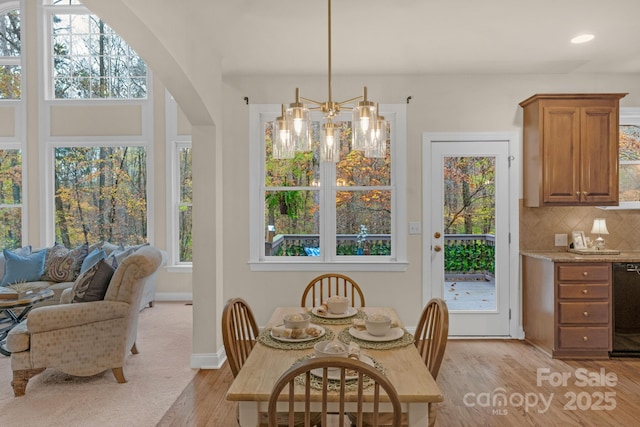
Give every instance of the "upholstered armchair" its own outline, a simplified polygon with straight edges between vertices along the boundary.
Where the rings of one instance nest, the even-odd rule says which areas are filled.
[[[15,396],[24,396],[28,379],[48,368],[56,369],[71,375],[90,376],[111,369],[118,383],[126,382],[123,369],[128,352],[137,353],[135,346],[139,308],[143,290],[143,279],[156,271],[161,263],[162,257],[159,250],[151,246],[145,246],[129,256],[118,266],[110,280],[103,300],[87,302],[76,302],[36,308],[29,313],[27,321],[14,328],[7,338],[7,348],[11,353],[13,376],[12,384]],[[69,302],[71,289],[67,289],[61,300]]]

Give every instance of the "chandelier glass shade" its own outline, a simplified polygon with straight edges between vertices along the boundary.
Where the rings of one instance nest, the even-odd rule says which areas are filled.
[[[332,101],[331,72],[331,0],[328,0],[328,100],[323,102],[301,97],[299,88],[296,88],[295,99],[288,107],[282,106],[282,115],[275,120],[273,130],[273,159],[286,159],[293,158],[296,151],[310,151],[312,146],[311,117],[310,110],[321,111],[324,116],[320,144],[320,151],[321,161],[336,162],[340,161],[340,127],[334,123],[334,119],[340,114],[341,110],[352,110],[352,149],[364,151],[365,156],[374,158],[385,157],[388,125],[382,116],[378,116],[378,104],[367,99],[367,90],[365,86],[362,95],[340,102]],[[303,101],[312,106],[307,107]]]

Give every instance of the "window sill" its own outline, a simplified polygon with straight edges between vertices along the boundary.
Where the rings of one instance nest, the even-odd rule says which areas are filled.
[[[192,273],[192,265],[190,264],[188,265],[170,265],[165,267],[166,270],[171,273]]]
[[[306,262],[302,261],[292,262],[270,261],[249,261],[251,271],[336,271],[336,270],[348,272],[355,271],[378,272],[403,272],[407,270],[408,262],[402,261],[381,262],[378,260],[373,259],[368,262],[339,261],[331,262]]]

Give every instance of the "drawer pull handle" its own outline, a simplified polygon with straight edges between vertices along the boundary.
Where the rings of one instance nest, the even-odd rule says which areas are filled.
[[[589,290],[586,289],[582,290],[582,293],[585,295],[589,294],[588,293],[588,291]]]
[[[584,277],[587,277],[588,276],[588,272],[586,271],[584,271],[583,274]]]
[[[583,339],[583,341],[588,341],[588,337],[586,336],[584,336]]]
[[[588,312],[586,311],[584,312],[583,313],[584,317],[588,317]]]

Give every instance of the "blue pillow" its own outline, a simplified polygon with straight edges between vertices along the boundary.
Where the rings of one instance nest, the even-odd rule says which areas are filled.
[[[5,259],[5,272],[0,286],[5,286],[16,283],[23,282],[39,281],[44,271],[45,259],[47,251],[41,251],[33,253],[29,255],[23,256],[18,255],[4,248],[3,252]]]
[[[106,254],[105,250],[99,249],[94,249],[91,253],[86,256],[83,261],[80,270],[80,275],[86,271],[94,265],[99,261],[106,258]]]

